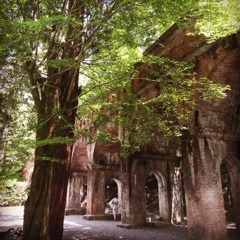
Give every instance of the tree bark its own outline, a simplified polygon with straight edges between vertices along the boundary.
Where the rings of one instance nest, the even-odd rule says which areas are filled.
[[[62,139],[73,139],[74,135],[73,130],[74,130],[76,111],[78,104],[78,97],[80,93],[78,87],[78,83],[80,63],[76,61],[72,67],[47,67],[47,78],[43,82],[36,66],[35,62],[27,62],[25,68],[29,76],[34,102],[37,112],[38,120],[36,137],[38,142],[45,141],[48,143],[37,145],[35,152],[35,163],[29,198],[26,202],[24,214],[23,240],[58,240],[62,239],[64,215],[65,209],[67,188],[71,158],[72,144],[68,144],[61,140]],[[57,25],[50,43],[48,55],[50,60],[69,59],[74,60],[78,58],[81,50],[80,47],[81,38],[78,33],[76,39],[72,40],[73,31],[81,32],[81,25],[78,30],[70,25],[67,28],[67,32],[65,40],[65,45],[62,46],[62,52],[60,56],[58,43],[55,41],[60,31]],[[78,21],[83,21],[83,17],[81,1],[74,1],[70,0],[65,2],[68,14],[74,14]],[[57,143],[51,143],[52,139],[60,139]]]
[[[41,240],[48,239],[62,239],[63,227],[64,214],[66,197],[66,193],[69,171],[70,160],[63,160],[63,163],[53,162],[46,160],[37,160],[35,163],[34,171],[32,179],[31,190],[30,194],[25,206],[24,219],[24,234],[23,239],[37,239]],[[63,155],[71,154],[67,146],[58,145],[54,147],[56,152]]]
[[[58,240],[62,239],[64,214],[65,210],[66,196],[69,173],[71,158],[71,144],[61,143],[61,140],[56,143],[52,144],[51,140],[57,137],[64,138],[73,139],[73,131],[75,120],[76,110],[78,103],[78,69],[72,69],[61,75],[60,81],[55,81],[61,83],[55,88],[49,87],[46,91],[43,100],[41,100],[41,104],[37,104],[38,119],[37,134],[37,144],[43,140],[49,142],[44,145],[37,146],[35,153],[35,163],[29,198],[26,202],[24,216],[23,239],[26,240]]]

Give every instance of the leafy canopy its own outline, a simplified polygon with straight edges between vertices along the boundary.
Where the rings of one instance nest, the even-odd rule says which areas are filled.
[[[80,117],[84,126],[77,130],[76,134],[86,137],[91,142],[103,141],[106,143],[121,142],[122,150],[122,155],[127,155],[139,150],[139,148],[150,141],[154,134],[161,134],[166,137],[182,135],[182,130],[186,130],[186,126],[180,123],[188,119],[190,113],[196,106],[199,99],[210,101],[219,98],[224,98],[229,87],[216,84],[205,78],[196,79],[191,67],[187,63],[153,56],[143,56],[139,65],[140,66],[130,70],[126,73],[120,71],[121,67],[111,68],[111,73],[105,73],[109,69],[101,68],[102,74],[98,75],[99,71],[89,71],[90,79],[94,79],[94,81],[89,81],[85,88],[86,92],[81,97],[79,112]],[[134,83],[140,84],[137,89]],[[98,78],[100,83],[95,85]],[[109,78],[112,72],[112,79]]]
[[[189,1],[181,0],[174,1],[160,0],[140,0],[136,1],[128,0],[82,0],[77,2],[71,1],[45,0],[41,1],[19,0],[3,0],[0,9],[1,18],[0,23],[0,60],[2,65],[15,70],[14,78],[18,83],[26,82],[23,93],[32,93],[37,113],[41,106],[37,100],[51,101],[51,97],[45,97],[46,89],[57,88],[62,84],[68,83],[71,79],[66,79],[63,83],[55,76],[60,76],[70,69],[77,69],[80,73],[79,85],[83,85],[79,108],[81,118],[90,112],[92,116],[92,123],[99,122],[93,135],[97,136],[96,132],[106,133],[106,123],[111,124],[128,129],[128,135],[124,141],[129,138],[136,139],[134,145],[138,146],[144,138],[149,140],[152,131],[156,126],[168,133],[172,132],[171,124],[175,119],[186,118],[186,113],[195,105],[191,101],[192,94],[188,79],[190,69],[183,63],[172,62],[166,59],[151,59],[142,56],[143,49],[149,45],[170,26],[175,22],[179,24],[195,16],[197,31],[204,33],[211,40],[234,33],[239,31],[238,1],[201,1],[193,0]],[[166,92],[155,99],[136,99],[131,93],[130,79],[137,73],[134,67],[138,62],[159,64],[165,69],[161,76],[171,73],[171,78],[175,78],[175,85],[169,88],[160,76],[154,76],[154,80],[164,85]],[[66,111],[63,106],[58,105],[54,111],[49,110],[44,117],[46,121],[53,117],[65,121],[64,115]],[[212,94],[216,97],[222,94],[217,85],[212,85],[206,80],[202,80],[204,88],[215,89]],[[158,104],[166,110],[162,118],[156,109],[150,106]],[[179,114],[175,106],[183,104],[189,106]],[[51,139],[48,144],[56,144],[55,140]],[[141,119],[132,119],[135,114]],[[105,117],[106,113],[111,113],[111,117]],[[71,95],[71,88],[65,88]],[[2,77],[0,81],[8,81]],[[196,84],[195,80],[192,80],[192,85]],[[146,81],[152,81],[151,77]],[[24,74],[24,79],[20,76]],[[70,126],[73,130],[75,126]]]

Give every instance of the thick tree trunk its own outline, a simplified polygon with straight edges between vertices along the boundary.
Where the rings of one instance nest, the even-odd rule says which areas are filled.
[[[45,240],[50,239],[62,239],[65,204],[66,200],[66,193],[68,180],[70,159],[70,148],[66,145],[58,145],[54,147],[54,152],[62,158],[62,162],[57,162],[46,160],[37,160],[35,163],[34,171],[32,179],[31,190],[30,194],[25,206],[24,219],[24,234],[23,239]],[[42,151],[47,148],[46,146],[41,148]],[[36,151],[38,157],[38,148]]]
[[[36,104],[38,113],[37,143],[40,144],[36,149],[35,154],[35,163],[30,192],[30,194],[25,206],[24,218],[23,237],[24,240],[58,240],[62,239],[64,215],[65,211],[66,196],[69,173],[71,158],[71,145],[60,143],[64,140],[73,138],[73,131],[74,127],[76,110],[78,102],[78,70],[75,69],[62,75],[59,87],[54,88],[50,87],[48,88],[41,104]],[[53,139],[58,139],[57,143],[52,143]],[[42,139],[45,145],[41,145]]]
[[[71,157],[71,146],[67,144],[63,143],[62,139],[73,139],[76,111],[78,104],[78,97],[80,93],[78,87],[79,68],[81,64],[76,61],[72,67],[55,67],[47,66],[47,77],[43,83],[38,73],[38,69],[35,68],[36,64],[33,62],[26,65],[32,87],[32,93],[38,116],[37,143],[42,140],[47,142],[46,145],[37,147],[35,153],[36,160],[33,174],[30,195],[26,203],[24,215],[24,229],[23,240],[58,240],[62,239],[63,227],[67,188]],[[59,51],[59,43],[54,41],[58,37],[60,27],[56,26],[55,33],[50,35],[54,37],[49,43],[49,50],[48,55],[51,60],[68,59],[74,60],[79,58],[81,37],[79,34],[82,27],[75,28],[70,25],[67,28],[65,43],[62,48],[63,52]],[[63,11],[68,11],[68,14],[73,14],[79,22],[83,21],[83,8],[80,1],[70,1],[65,2],[67,8]],[[52,144],[51,139],[60,139],[57,143]],[[75,33],[77,37],[73,39]]]

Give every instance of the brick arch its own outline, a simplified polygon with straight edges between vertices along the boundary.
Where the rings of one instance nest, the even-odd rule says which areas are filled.
[[[107,187],[107,183],[110,181],[114,181],[117,186],[117,196],[119,199],[120,201],[121,197],[122,189],[122,184],[120,180],[116,177],[115,176],[113,177],[106,177],[105,184],[105,188]]]
[[[240,159],[232,155],[227,155],[229,156],[224,157],[222,161],[222,163],[226,165],[228,169],[228,171],[232,174],[239,175],[240,171]]]
[[[111,180],[115,182],[117,186],[117,197],[119,201],[118,213],[121,213],[122,209],[121,204],[122,206],[122,183],[119,179],[115,177],[111,177],[111,178],[106,179],[105,183],[107,184],[107,182]]]
[[[227,135],[231,135],[233,136],[240,133],[240,70],[239,66],[240,58],[240,45],[237,49],[223,50],[225,47],[220,45],[218,51],[219,53],[214,60],[210,54],[203,55],[200,59],[201,64],[200,65],[201,67],[198,72],[198,77],[206,77],[212,80],[213,82],[218,83],[225,85],[229,85],[231,90],[227,92],[227,97],[222,99],[217,99],[213,101],[209,104],[209,102],[202,102],[198,107],[199,113],[198,120],[201,126],[210,130],[215,131],[220,133],[222,131]]]
[[[170,216],[169,209],[169,199],[167,185],[167,178],[161,172],[156,170],[149,171],[151,172],[149,173],[152,174],[156,177],[158,184],[158,191],[159,209],[159,213],[161,218],[165,221],[169,221]]]
[[[95,150],[95,143],[86,145],[86,139],[82,138],[80,138],[74,143],[72,152],[71,171],[75,172],[81,171],[85,171],[90,168],[93,161],[93,154]]]
[[[237,232],[240,237],[240,214],[239,210],[240,202],[240,159],[232,155],[227,155],[222,161],[223,165],[224,163],[228,171],[230,180],[230,185],[232,197],[234,208],[235,220]]]
[[[121,203],[121,199],[122,195],[121,197],[122,193],[122,184],[120,180],[116,178],[111,178],[112,180],[116,182],[118,190],[118,198]]]

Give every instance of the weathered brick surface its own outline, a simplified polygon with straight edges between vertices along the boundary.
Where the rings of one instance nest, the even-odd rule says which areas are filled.
[[[154,172],[161,190],[160,211],[165,220],[170,220],[174,170],[179,160],[177,152],[182,151],[183,168],[187,210],[189,239],[200,240],[222,240],[227,239],[226,222],[220,174],[220,163],[225,162],[230,175],[232,197],[235,208],[235,217],[237,229],[240,236],[240,213],[237,209],[240,205],[240,154],[239,150],[240,134],[240,34],[228,37],[211,44],[207,44],[202,36],[186,36],[184,31],[173,26],[151,46],[147,49],[146,54],[168,57],[179,60],[183,60],[195,65],[197,77],[206,77],[218,83],[229,84],[231,88],[226,98],[208,103],[199,101],[199,105],[192,113],[189,120],[184,123],[190,128],[184,139],[182,145],[177,140],[165,139],[156,133],[150,143],[142,148],[140,154],[122,160],[118,157],[119,145],[109,147],[99,144],[95,144],[88,148],[80,143],[74,155],[72,167],[73,171],[81,171],[85,165],[88,170],[88,205],[87,210],[89,214],[100,214],[104,213],[105,187],[107,179],[115,178],[122,182],[122,224],[137,226],[145,224],[146,218],[146,212],[144,184],[147,173]],[[133,81],[133,88],[140,96],[151,98],[160,93],[155,83],[146,84],[140,78]],[[143,68],[138,76],[145,77],[146,73]],[[163,48],[159,48],[159,44],[164,44]]]
[[[179,60],[184,60],[194,64],[197,77],[206,77],[217,83],[226,84],[230,85],[231,89],[227,94],[226,98],[208,103],[200,101],[198,108],[194,110],[192,116],[186,124],[190,127],[190,135],[187,143],[185,142],[183,149],[183,157],[187,208],[189,235],[190,239],[226,239],[226,220],[224,210],[220,174],[220,165],[227,157],[228,161],[227,164],[231,181],[231,191],[233,196],[234,206],[240,206],[239,202],[239,198],[240,187],[238,183],[240,180],[239,174],[240,170],[239,166],[240,160],[239,144],[240,136],[240,64],[240,34],[221,39],[215,43],[209,44],[204,43],[202,36],[198,37],[186,37],[183,32],[174,26],[168,31],[154,44],[147,50],[147,54],[170,57]],[[235,209],[235,217],[237,230],[240,234],[239,211]],[[163,51],[159,50],[158,44],[165,44]],[[200,45],[194,45],[188,43],[200,42]]]

